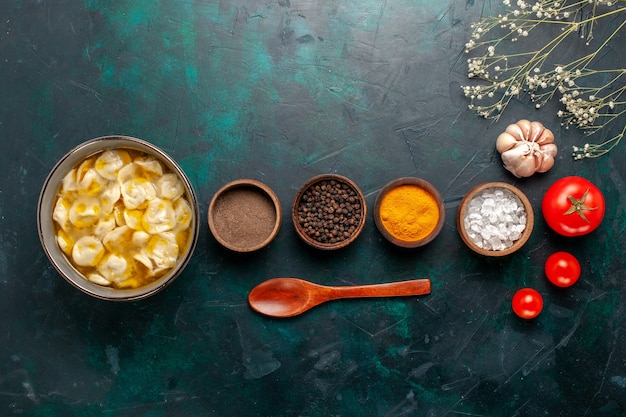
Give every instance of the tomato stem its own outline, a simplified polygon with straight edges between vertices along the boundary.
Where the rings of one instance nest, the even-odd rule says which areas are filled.
[[[589,223],[589,221],[583,212],[583,210],[591,211],[597,209],[597,207],[587,207],[584,203],[589,191],[588,188],[580,199],[576,199],[573,195],[569,195],[568,198],[572,205],[563,215],[569,215],[575,213],[577,213],[585,222]]]

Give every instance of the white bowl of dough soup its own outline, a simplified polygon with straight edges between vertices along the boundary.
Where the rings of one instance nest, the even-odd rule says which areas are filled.
[[[180,274],[191,258],[199,233],[197,198],[190,182],[178,164],[163,151],[146,141],[126,136],[106,136],[84,142],[69,152],[55,165],[43,185],[38,204],[38,224],[40,240],[46,254],[56,269],[68,282],[89,295],[106,300],[135,300],[147,297],[163,289]]]

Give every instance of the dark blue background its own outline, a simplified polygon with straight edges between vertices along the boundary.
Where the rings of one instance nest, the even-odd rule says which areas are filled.
[[[470,112],[459,86],[468,84],[464,50],[472,21],[501,10],[490,2],[414,0],[318,1],[44,1],[5,0],[0,7],[0,163],[3,175],[0,181],[0,414],[39,416],[457,416],[626,416],[625,240],[624,149],[619,147],[603,159],[574,162],[569,149],[586,141],[581,131],[561,129],[555,105],[537,112],[527,99],[515,100],[497,124]],[[48,170],[72,147],[90,138],[111,134],[135,135],[162,148],[181,164],[198,192],[204,224],[194,256],[184,273],[162,293],[137,303],[111,303],[90,298],[69,285],[55,272],[38,244],[35,205]],[[377,231],[370,213],[363,233],[351,246],[336,252],[319,252],[300,242],[286,214],[278,238],[266,249],[247,255],[229,253],[215,242],[204,221],[211,195],[226,182],[243,177],[259,179],[275,189],[287,214],[296,190],[313,175],[330,172],[349,176],[365,192],[370,212],[378,191],[389,181],[402,176],[419,176],[437,186],[446,203],[446,222],[439,237],[424,248],[406,251],[389,245]],[[454,218],[461,198],[472,186],[489,181],[508,181],[523,190],[531,201],[536,215],[534,234],[522,250],[503,259],[486,259],[472,253],[459,238]],[[292,319],[276,320],[256,315],[245,302],[249,290],[264,279],[289,275],[331,285],[374,283],[429,276],[433,282],[433,294],[420,298],[336,301]],[[541,197],[553,181],[567,175],[582,175],[597,185],[608,200],[603,225],[591,235],[573,239],[559,237],[547,228],[540,213]],[[553,170],[521,181],[505,171],[494,148],[495,138],[508,124],[522,118],[541,121],[554,132],[560,151]],[[543,262],[556,250],[570,250],[582,263],[582,279],[570,289],[552,288],[543,275]],[[524,285],[536,288],[544,295],[545,309],[535,321],[521,321],[510,310],[511,294]],[[611,57],[623,66],[623,50]]]

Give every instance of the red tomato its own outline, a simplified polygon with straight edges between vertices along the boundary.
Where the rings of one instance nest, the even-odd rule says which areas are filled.
[[[512,299],[512,307],[514,312],[520,317],[526,319],[531,319],[537,317],[543,308],[543,299],[539,292],[531,288],[522,288],[515,293]]]
[[[560,287],[568,287],[574,284],[579,279],[581,271],[581,267],[579,261],[571,253],[561,251],[563,252],[556,252],[549,256],[545,264],[545,273],[549,281],[553,284]]]
[[[578,236],[590,233],[600,225],[605,213],[605,203],[603,195],[598,188],[586,179],[575,176],[569,176],[558,180],[550,186],[543,198],[542,205],[542,213],[548,225],[559,234],[566,236]]]

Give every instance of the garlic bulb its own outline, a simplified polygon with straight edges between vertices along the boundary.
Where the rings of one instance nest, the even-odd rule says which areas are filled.
[[[500,153],[505,168],[517,177],[528,177],[537,172],[547,172],[554,164],[554,159],[557,154],[557,148],[554,142],[554,137],[551,131],[543,126],[540,122],[530,121],[524,119],[508,126],[505,131],[499,135],[496,141],[496,149]]]

